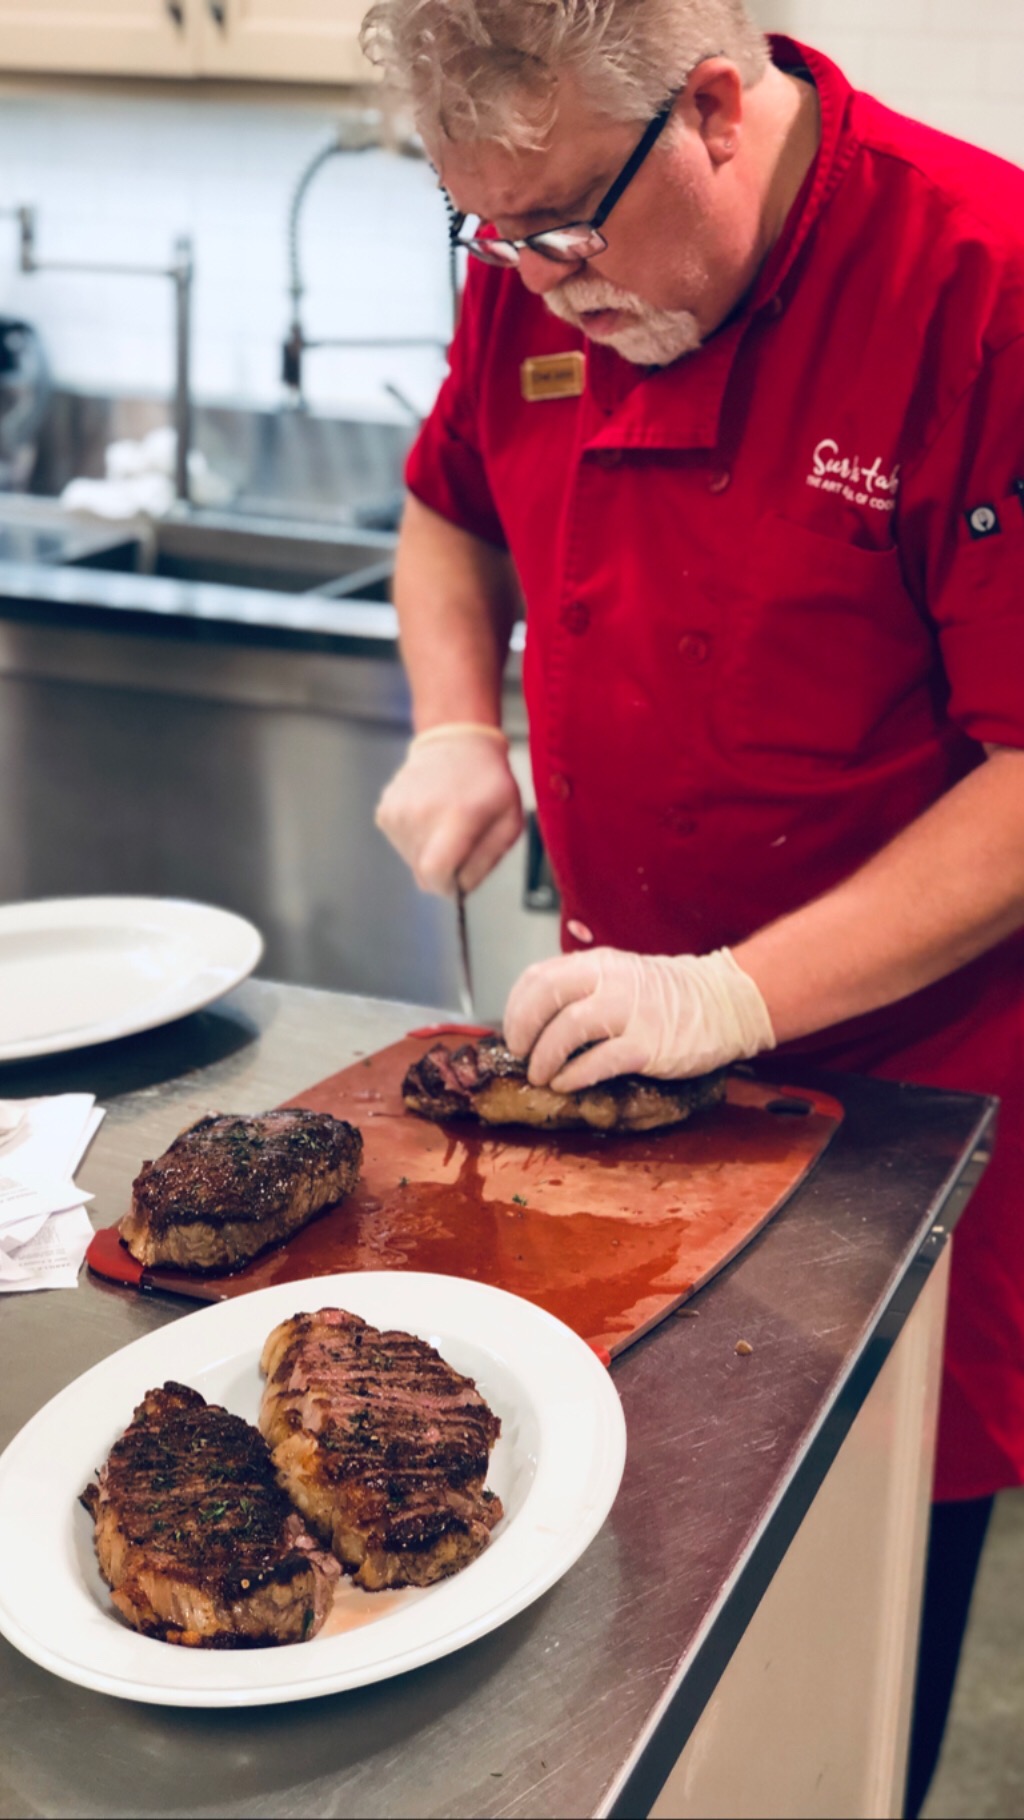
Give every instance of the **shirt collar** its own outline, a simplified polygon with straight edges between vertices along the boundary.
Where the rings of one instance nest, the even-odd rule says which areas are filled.
[[[849,119],[853,88],[834,63],[822,54],[787,37],[771,35],[772,61],[783,70],[806,70],[815,83],[820,103],[821,137],[818,151],[784,226],[745,301],[697,353],[686,356],[666,368],[640,373],[611,350],[590,343],[587,350],[588,386],[601,421],[587,440],[588,448],[613,447],[696,449],[718,446],[721,415],[728,383],[739,347],[754,319],[767,309],[774,309],[812,232],[856,155],[859,143]]]

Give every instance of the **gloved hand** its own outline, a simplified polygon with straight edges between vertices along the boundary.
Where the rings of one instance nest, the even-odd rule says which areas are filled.
[[[411,741],[405,762],[385,788],[376,811],[376,823],[410,866],[420,889],[442,895],[452,893],[457,877],[464,890],[471,891],[483,880],[518,838],[524,824],[520,793],[509,764],[507,741],[499,729],[454,722],[451,726],[431,728]]]
[[[504,1020],[504,1036],[512,1053],[529,1058],[529,1079],[536,1085],[550,1085],[557,1091],[577,1091],[623,1073],[642,1073],[661,1079],[692,1077],[775,1047],[776,1040],[762,993],[726,948],[705,956],[650,957],[599,947],[535,964],[526,970],[510,993]],[[567,1058],[583,1045],[598,1043],[566,1066]]]

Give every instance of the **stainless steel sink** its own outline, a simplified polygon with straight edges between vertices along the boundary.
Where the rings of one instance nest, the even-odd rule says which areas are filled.
[[[304,411],[208,404],[198,399],[194,406],[194,442],[220,480],[230,489],[233,510],[252,518],[272,517],[287,524],[317,524],[333,536],[348,526],[393,532],[402,508],[404,462],[415,432],[415,424],[330,418]],[[75,477],[101,478],[106,472],[106,450],[112,442],[140,440],[167,421],[164,401],[153,398],[72,393],[58,387],[54,392],[31,485],[36,496],[54,498]]]
[[[67,513],[56,502],[14,494],[0,499],[0,562],[77,566],[298,595],[377,602],[389,602],[396,539],[393,532],[345,529],[237,513],[191,512],[155,522],[141,518],[111,523]]]
[[[129,538],[123,527],[96,520],[85,521],[65,512],[57,502],[42,500],[19,494],[1,494],[0,499],[0,562],[52,566],[122,566]]]
[[[186,581],[261,589],[281,593],[378,601],[389,601],[395,539],[392,534],[348,531],[339,535],[325,528],[230,514],[202,513],[161,521],[138,533],[134,566],[138,572]]]

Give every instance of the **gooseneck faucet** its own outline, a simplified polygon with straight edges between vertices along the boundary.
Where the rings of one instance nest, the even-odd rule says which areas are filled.
[[[20,224],[20,270],[27,274],[61,272],[110,276],[155,277],[171,281],[174,287],[175,353],[174,421],[176,435],[175,470],[175,492],[180,503],[189,504],[189,456],[192,438],[191,358],[191,328],[194,263],[192,240],[184,236],[175,241],[172,263],[168,266],[135,265],[129,263],[39,259],[36,252],[36,210],[30,206],[22,206],[16,211]]]
[[[296,406],[303,407],[303,367],[305,353],[316,349],[429,348],[447,353],[447,341],[441,336],[414,336],[359,337],[339,336],[310,338],[305,331],[302,306],[305,293],[300,254],[300,227],[303,208],[312,183],[323,167],[336,156],[379,148],[382,143],[380,122],[372,117],[364,125],[363,136],[354,136],[343,128],[311,158],[301,173],[292,195],[288,218],[289,295],[291,300],[291,319],[288,333],[282,347],[281,377]],[[423,157],[423,151],[414,140],[404,140],[396,148],[402,156]],[[450,266],[453,322],[458,314],[455,263]]]

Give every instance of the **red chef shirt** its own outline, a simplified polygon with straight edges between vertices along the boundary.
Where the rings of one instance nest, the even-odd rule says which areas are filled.
[[[815,81],[823,114],[821,151],[751,294],[702,349],[664,369],[638,369],[557,321],[512,273],[472,266],[448,379],[408,463],[409,487],[427,506],[513,556],[527,600],[526,690],[539,815],[568,921],[585,923],[597,942],[642,952],[699,952],[734,943],[836,884],[982,760],[981,741],[1024,747],[1024,173],[896,114],[855,91],[821,54],[776,37],[775,61]],[[937,1490],[941,1497],[976,1497],[1024,1479],[1024,1169],[1024,943],[1018,938],[925,993],[799,1046],[831,1065],[1002,1095],[1001,1143],[957,1236]],[[583,393],[527,403],[520,382],[524,360],[576,348],[586,354]]]

